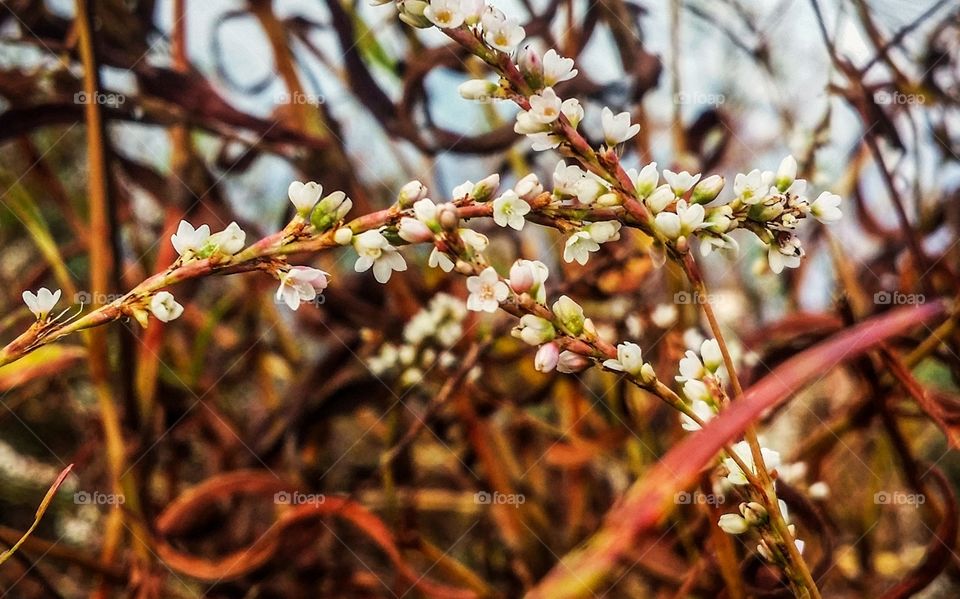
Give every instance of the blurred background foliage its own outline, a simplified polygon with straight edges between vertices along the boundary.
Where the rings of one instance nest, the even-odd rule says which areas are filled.
[[[0,587],[9,597],[521,596],[594,531],[618,497],[684,434],[666,407],[609,374],[543,375],[534,371],[531,349],[508,336],[512,319],[451,312],[457,335],[411,343],[406,324],[439,293],[463,299],[463,281],[425,267],[426,254],[406,250],[415,267],[383,286],[352,272],[348,252],[297,258],[334,274],[322,303],[292,313],[273,301],[274,281],[257,273],[189,282],[174,290],[187,311],[172,325],[124,323],[42,349],[0,370],[0,540],[10,545],[29,527],[42,494],[69,462],[76,465],[35,534],[0,571]],[[486,71],[436,31],[416,31],[397,22],[394,7],[316,0],[4,0],[0,10],[0,294],[2,335],[11,339],[31,322],[19,293],[43,285],[63,288],[68,305],[102,304],[173,261],[169,238],[180,218],[219,229],[235,219],[255,239],[276,231],[291,215],[285,187],[295,178],[348,192],[358,214],[389,206],[403,182],[420,178],[439,202],[459,183],[498,172],[507,186],[530,171],[547,180],[557,156],[534,152],[511,130],[515,108],[460,100],[455,86]],[[804,265],[777,278],[763,270],[764,252],[744,240],[737,262],[714,256],[705,263],[718,313],[749,365],[745,386],[801,350],[893,305],[956,296],[960,215],[960,15],[954,2],[878,0],[650,1],[513,0],[497,6],[523,18],[530,43],[576,58],[580,74],[560,90],[585,102],[589,133],[602,105],[630,111],[643,130],[627,147],[623,163],[723,174],[774,166],[792,152],[815,190],[830,189],[844,196],[844,220],[832,229],[810,229]],[[960,484],[960,465],[947,447],[955,422],[960,340],[951,314],[912,371],[941,412],[935,425],[888,376],[879,352],[830,372],[763,421],[765,442],[791,459],[781,474],[828,597],[955,596],[960,585],[955,537],[926,546],[951,512],[952,494],[926,488],[940,472]],[[559,234],[528,226],[521,236],[480,222],[500,270],[521,256],[551,265],[550,297],[570,293],[610,338],[636,340],[665,374],[704,331],[678,271],[652,268],[641,235],[626,235],[582,267],[561,262]],[[716,597],[724,588],[710,544],[715,507],[679,500],[655,537],[641,541],[604,590],[612,597]],[[737,542],[749,596],[784,596],[786,589]],[[937,497],[919,507],[877,503],[877,492]],[[889,342],[888,350],[908,356],[932,328]],[[277,492],[325,498],[323,503],[293,505]],[[486,504],[478,493],[523,499],[521,503]]]

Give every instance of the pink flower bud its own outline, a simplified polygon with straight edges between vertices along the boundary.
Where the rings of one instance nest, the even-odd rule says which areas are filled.
[[[570,351],[562,351],[559,356],[556,368],[560,373],[572,373],[579,372],[589,367],[591,362],[587,357]]]
[[[514,292],[519,294],[528,292],[534,286],[534,274],[529,264],[523,261],[517,260],[510,269],[509,278],[509,283]]]
[[[535,369],[540,372],[547,373],[552,371],[557,367],[560,354],[559,348],[556,343],[551,342],[540,346],[536,354],[535,361]]]
[[[434,235],[427,225],[414,218],[403,217],[398,228],[398,233],[401,238],[411,243],[418,243],[427,241],[433,239]]]

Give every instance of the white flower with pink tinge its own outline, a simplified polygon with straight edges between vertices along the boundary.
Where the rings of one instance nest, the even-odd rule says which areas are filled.
[[[280,283],[276,296],[277,301],[281,300],[294,310],[298,309],[302,301],[313,301],[328,285],[328,273],[311,267],[295,266],[286,271],[278,272]]]
[[[494,313],[501,303],[509,296],[509,288],[501,279],[493,267],[486,267],[479,275],[469,277],[467,281],[467,287],[470,292],[467,301],[467,308],[473,311]]]
[[[22,295],[23,301],[38,320],[44,320],[59,300],[61,296],[61,290],[57,289],[54,293],[46,288],[40,288],[35,294],[30,291],[24,291]]]

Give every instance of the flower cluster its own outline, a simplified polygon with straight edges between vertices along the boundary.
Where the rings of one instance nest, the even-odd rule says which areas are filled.
[[[725,399],[721,372],[723,361],[718,342],[712,338],[701,343],[699,354],[689,349],[679,363],[679,375],[674,378],[682,385],[682,393],[691,412],[702,422],[708,421],[714,417]],[[700,430],[701,424],[686,414],[681,414],[681,424],[683,429],[690,431]]]
[[[448,368],[456,364],[456,358],[449,350],[460,340],[467,311],[464,302],[446,293],[437,293],[426,307],[415,314],[405,326],[403,332],[404,343],[398,346],[391,343],[383,344],[378,353],[368,359],[367,364],[371,371],[378,376],[394,371],[399,372],[401,383],[407,386],[415,385],[423,378],[424,370],[438,364],[443,368]]]
[[[515,18],[505,16],[503,12],[493,6],[485,5],[482,0],[431,0],[427,2],[420,0],[402,0],[398,5],[401,20],[414,27],[427,28],[434,26],[441,29],[453,29],[468,27],[491,47],[508,54],[513,52],[526,35],[524,29]]]
[[[210,234],[210,227],[205,224],[195,228],[187,221],[181,220],[176,233],[171,236],[171,242],[177,252],[183,260],[208,258],[215,255],[226,256],[231,256],[241,251],[245,245],[246,234],[236,222],[232,222],[223,230],[214,234]]]

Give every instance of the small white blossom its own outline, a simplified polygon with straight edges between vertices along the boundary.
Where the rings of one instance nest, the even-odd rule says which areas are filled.
[[[566,195],[571,196],[576,195],[578,182],[585,176],[585,172],[576,165],[567,165],[561,160],[555,168],[552,178],[553,182],[554,193],[560,195]]]
[[[473,311],[494,313],[501,303],[509,296],[509,287],[501,280],[493,267],[486,267],[479,275],[469,277],[467,281],[467,287],[470,292],[467,301],[467,308]]]
[[[830,223],[838,220],[843,216],[839,206],[841,199],[839,195],[829,192],[822,192],[810,206],[810,213],[821,222],[826,223]]]
[[[568,98],[562,102],[560,111],[567,119],[575,130],[584,117],[584,109],[577,98]]]
[[[657,187],[659,180],[659,176],[656,162],[653,162],[643,167],[640,171],[630,178],[634,181],[636,195],[639,198],[644,198],[651,194]]]
[[[781,273],[784,268],[796,268],[800,266],[801,259],[804,254],[799,239],[795,237],[791,237],[781,245],[775,243],[770,246],[768,250],[768,260],[771,271],[777,274]]]
[[[591,362],[588,357],[569,351],[564,351],[559,354],[558,361],[556,368],[558,372],[567,374],[579,372],[589,367]]]
[[[636,377],[641,375],[641,372],[645,364],[642,358],[642,352],[640,346],[635,343],[629,342],[617,344],[617,358],[605,360],[602,365],[609,369],[627,373]]]
[[[747,174],[740,173],[736,175],[733,189],[736,196],[744,203],[750,205],[760,202],[766,195],[774,175],[768,171],[762,173],[759,169],[755,169]]]
[[[684,356],[679,363],[679,369],[680,375],[674,378],[679,382],[684,382],[688,380],[698,380],[703,378],[706,374],[704,367],[698,355],[693,351],[687,350]]]
[[[175,301],[174,295],[167,291],[160,291],[153,295],[150,302],[150,310],[157,319],[163,322],[169,322],[178,318],[182,313],[184,309],[182,305]]]
[[[588,232],[584,231],[578,231],[569,237],[566,242],[564,247],[563,258],[568,263],[575,261],[584,266],[589,259],[589,253],[599,250],[600,246],[597,242],[593,240]]]
[[[749,525],[747,522],[741,515],[732,513],[728,514],[724,514],[719,518],[718,525],[723,531],[729,534],[741,534],[745,532],[749,529]]]
[[[549,275],[549,270],[543,262],[520,259],[511,266],[509,283],[515,293],[530,293],[537,302],[543,304],[546,300],[546,291],[544,283]]]
[[[223,254],[232,255],[242,250],[245,244],[246,233],[242,230],[236,222],[231,222],[224,230],[210,236],[207,242],[207,244]]]
[[[487,7],[481,19],[484,40],[492,47],[506,53],[512,53],[519,44],[525,37],[524,27],[520,26],[516,19],[504,17],[503,13],[492,7]]]
[[[708,339],[703,342],[700,349],[700,353],[703,360],[704,367],[711,372],[716,372],[723,363],[723,357],[717,339]]]
[[[516,116],[516,121],[514,125],[514,131],[519,134],[531,136],[541,133],[550,135],[551,127],[550,125],[541,121],[530,111],[519,111]]]
[[[438,267],[445,272],[451,272],[455,265],[452,259],[445,253],[434,247],[428,259],[428,265],[433,268],[437,268]]]
[[[787,155],[781,162],[775,176],[774,183],[779,192],[786,192],[792,185],[796,179],[798,168],[796,160],[792,155]]]
[[[682,236],[687,237],[702,226],[705,214],[704,208],[701,204],[688,205],[685,200],[678,200],[676,207],[676,212],[661,212],[655,216],[655,227],[668,239],[677,239]]]
[[[305,183],[298,181],[292,181],[288,188],[288,196],[291,202],[300,214],[305,215],[309,213],[319,200],[323,191],[322,185],[312,181]]]
[[[622,112],[615,115],[609,107],[603,107],[601,115],[601,123],[605,141],[607,145],[611,147],[628,140],[635,136],[640,131],[640,124],[635,124],[631,125],[629,112]]]
[[[710,404],[705,401],[699,400],[695,400],[690,402],[689,406],[691,410],[701,421],[705,423],[712,419],[716,414],[715,410]],[[691,431],[696,431],[701,429],[701,425],[687,414],[681,414],[681,426],[684,430]]]
[[[433,238],[434,234],[427,225],[415,218],[406,217],[402,217],[398,227],[398,235],[403,239],[411,243],[415,243],[424,242]]]
[[[576,195],[579,202],[588,205],[594,203],[599,196],[608,191],[608,189],[601,179],[592,173],[589,173],[580,179],[575,185]]]
[[[339,245],[346,245],[351,243],[353,236],[352,230],[348,227],[340,227],[334,234],[334,241]]]
[[[171,240],[172,244],[179,255],[183,256],[188,252],[196,253],[205,245],[210,236],[210,231],[209,226],[205,224],[195,229],[191,224],[184,220],[181,220],[176,233],[171,236]]]
[[[529,113],[536,120],[541,123],[548,124],[554,122],[560,115],[562,101],[550,86],[537,93],[529,97],[530,108]]]
[[[524,216],[530,212],[531,208],[529,204],[518,196],[514,190],[508,190],[493,202],[493,219],[498,226],[504,227],[508,226],[519,231],[523,229],[525,222]]]
[[[669,170],[663,170],[663,176],[669,186],[676,196],[682,196],[696,184],[700,180],[701,174],[691,175],[688,171],[683,171],[679,173],[675,173]]]
[[[619,240],[620,236],[619,231],[623,225],[618,221],[599,221],[588,224],[583,230],[589,234],[592,240],[600,244]]]
[[[486,236],[471,229],[463,228],[458,230],[459,235],[463,241],[470,249],[476,253],[480,253],[486,250],[486,249],[489,244],[489,240]]]
[[[514,191],[524,200],[531,200],[539,195],[543,192],[543,187],[535,173],[531,173],[520,179],[514,187]]]
[[[529,345],[533,345],[538,346],[553,340],[556,334],[553,324],[550,321],[532,314],[526,314],[521,317],[519,324],[514,330],[514,335]]]
[[[544,132],[539,132],[526,135],[531,142],[531,146],[532,150],[539,152],[550,150],[556,148],[561,144],[562,140],[560,136],[552,133]]]
[[[574,60],[570,58],[566,58],[560,55],[553,49],[549,49],[544,55],[542,60],[544,81],[546,85],[551,86],[556,84],[573,78],[578,74],[578,70],[574,68]]]
[[[399,253],[378,230],[369,230],[353,237],[353,245],[358,254],[358,258],[355,264],[355,272],[364,272],[373,267],[375,279],[381,283],[386,283],[390,278],[393,271],[405,271],[407,266],[403,258]]]
[[[458,92],[463,99],[478,101],[486,101],[496,97],[500,90],[500,86],[494,82],[482,79],[472,79],[463,83],[458,86]]]
[[[439,28],[456,28],[463,24],[466,16],[462,10],[460,0],[431,0],[429,4],[424,11],[424,16]]]
[[[643,200],[645,204],[654,215],[656,215],[663,211],[668,206],[676,201],[676,195],[668,184],[663,184],[657,188]]]
[[[749,484],[746,476],[734,460],[733,458],[728,457],[723,459],[723,464],[729,472],[726,478],[732,485],[744,485]],[[747,467],[755,474],[756,470],[753,459],[750,447],[746,441],[742,441],[735,444],[732,448],[734,452]],[[780,464],[780,456],[778,452],[770,449],[761,447],[761,454],[766,467],[769,471],[777,468]]]
[[[276,296],[277,301],[282,301],[295,311],[299,308],[301,301],[313,301],[328,285],[328,273],[311,267],[295,266],[286,271],[278,271],[277,275],[280,281]]]
[[[37,320],[44,320],[59,300],[62,293],[60,288],[53,292],[43,286],[35,293],[28,291],[22,292],[22,299],[32,313],[36,316]]]

